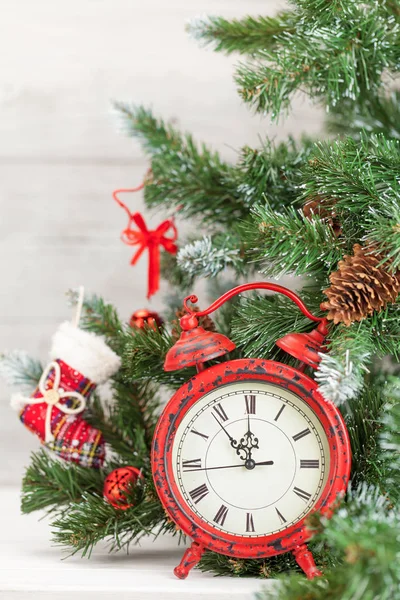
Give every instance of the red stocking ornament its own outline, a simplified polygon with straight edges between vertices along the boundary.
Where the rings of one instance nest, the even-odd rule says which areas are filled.
[[[36,390],[30,398],[14,395],[11,404],[20,410],[20,418],[26,427],[36,434],[44,445],[66,461],[74,462],[87,467],[100,468],[103,464],[105,456],[105,442],[101,432],[87,423],[82,415],[90,396],[98,384],[103,383],[117,371],[120,365],[120,358],[109,348],[101,337],[80,329],[69,322],[64,322],[54,335],[49,364],[45,367]]]

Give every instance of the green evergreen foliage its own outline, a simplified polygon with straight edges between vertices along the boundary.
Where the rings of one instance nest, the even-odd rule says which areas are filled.
[[[397,600],[399,596],[400,572],[398,563],[400,526],[399,512],[390,509],[387,505],[387,500],[375,489],[364,484],[352,491],[347,502],[336,514],[330,522],[325,523],[323,534],[326,541],[341,557],[340,563],[322,577],[310,581],[301,576],[285,577],[275,589],[258,595],[258,600],[328,600],[353,600],[358,597],[367,600]]]
[[[23,492],[21,506],[23,512],[27,513],[44,509],[50,512],[61,510],[71,503],[81,503],[83,493],[101,493],[103,482],[103,476],[100,471],[93,469],[87,469],[74,464],[63,463],[54,459],[44,450],[40,450],[32,455],[31,463],[26,470],[22,484]]]
[[[271,50],[276,46],[279,34],[295,32],[298,18],[295,14],[283,12],[275,18],[261,16],[255,17],[247,16],[242,19],[228,20],[222,17],[214,16],[204,19],[193,19],[187,26],[187,30],[193,38],[201,41],[206,45],[211,45],[212,50],[224,52],[228,54],[235,52],[242,54],[255,54],[267,48]]]
[[[327,127],[328,131],[345,135],[350,135],[354,139],[359,140],[363,131],[368,132],[368,134],[382,134],[386,137],[396,139],[400,139],[400,91],[394,90],[389,94],[370,98],[365,104],[359,105],[349,101],[341,103],[340,108],[334,108],[329,115],[327,121]]]
[[[43,370],[41,362],[29,356],[26,352],[20,351],[13,351],[6,354],[0,355],[0,375],[10,386],[15,386],[25,391],[30,392],[36,388]]]
[[[330,3],[306,0],[296,2],[294,13],[298,19],[293,33],[293,22],[287,17],[288,27],[273,35],[274,44],[258,52],[252,63],[239,65],[236,77],[241,97],[258,111],[270,113],[273,119],[277,120],[281,112],[288,109],[293,95],[301,89],[306,91],[311,98],[324,102],[331,109],[347,98],[361,104],[369,97],[377,95],[382,86],[383,71],[397,72],[400,60],[398,16],[388,4],[369,0],[363,3],[347,1]]]
[[[161,205],[165,208],[176,208],[182,217],[190,218],[194,215],[205,224],[214,227],[219,224],[228,225],[233,224],[239,216],[244,216],[242,203],[237,192],[237,183],[234,169],[220,159],[218,153],[210,151],[204,144],[199,147],[190,134],[182,134],[171,124],[167,124],[161,119],[156,119],[149,110],[117,103],[116,107],[122,118],[128,134],[138,138],[146,151],[151,157],[151,167],[152,173],[145,187],[145,199],[150,207]]]
[[[400,267],[400,160],[399,91],[387,89],[384,74],[397,75],[400,64],[400,9],[397,1],[295,0],[290,9],[273,17],[245,17],[237,21],[213,16],[189,24],[191,35],[218,51],[246,55],[248,62],[238,65],[236,79],[241,97],[255,109],[277,119],[300,89],[328,109],[328,132],[341,135],[336,139],[317,141],[304,137],[297,143],[291,138],[278,144],[262,139],[259,148],[239,148],[237,164],[227,164],[218,154],[142,106],[115,105],[128,134],[140,141],[150,160],[151,171],[146,178],[144,192],[146,205],[189,220],[198,231],[182,243],[177,257],[164,253],[161,261],[162,275],[170,283],[168,311],[163,328],[137,330],[122,322],[113,305],[95,296],[85,300],[82,327],[103,336],[122,359],[122,368],[111,380],[112,401],[94,397],[87,419],[103,432],[112,454],[104,471],[94,471],[54,460],[44,450],[34,454],[23,481],[22,511],[46,510],[52,514],[55,541],[71,551],[89,555],[98,541],[106,539],[114,550],[128,547],[146,533],[175,532],[175,527],[166,517],[154,489],[150,469],[151,440],[161,407],[160,397],[177,389],[195,373],[194,368],[168,373],[163,370],[164,357],[179,333],[177,312],[197,279],[208,278],[211,301],[241,280],[289,275],[311,311],[320,315],[330,276],[357,242],[379,256],[388,273],[398,274]],[[259,598],[326,600],[390,600],[400,598],[399,542],[400,400],[400,299],[351,326],[330,324],[327,347],[315,376],[323,396],[339,404],[349,430],[353,455],[352,488],[331,521],[317,521],[318,534],[309,545],[325,577],[307,582],[290,554],[259,560],[238,560],[206,552],[199,568],[219,575],[271,577],[279,576],[280,584]],[[314,327],[286,297],[257,294],[235,299],[212,315],[218,330],[232,338],[238,347],[232,357],[259,357],[294,364],[294,360],[276,347],[275,341],[289,332],[308,332]],[[143,480],[128,494],[134,505],[126,511],[116,511],[103,498],[103,479],[114,467],[131,464],[143,468]],[[11,382],[33,389],[42,371],[38,362],[18,354],[2,356],[0,368]],[[311,201],[324,208],[307,214],[303,206]]]

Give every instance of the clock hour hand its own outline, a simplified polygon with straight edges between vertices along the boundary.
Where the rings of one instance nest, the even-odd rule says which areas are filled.
[[[250,425],[250,415],[248,412],[248,430],[245,434],[241,439],[238,446],[238,450],[243,450],[245,453],[245,457],[242,459],[247,462],[252,460],[252,450],[259,448],[258,442],[259,442],[258,438],[251,432]]]

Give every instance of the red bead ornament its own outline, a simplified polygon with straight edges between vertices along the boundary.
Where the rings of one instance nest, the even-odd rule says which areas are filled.
[[[178,237],[178,233],[173,219],[164,220],[156,229],[152,230],[148,229],[143,217],[139,212],[132,213],[126,205],[118,198],[118,194],[128,192],[135,192],[143,189],[144,183],[139,186],[131,189],[121,189],[113,191],[113,197],[120,207],[124,209],[128,216],[128,224],[121,234],[121,239],[126,245],[139,246],[131,261],[131,265],[135,265],[145,250],[147,249],[149,253],[148,280],[148,285],[147,298],[149,298],[157,292],[159,288],[160,268],[160,245],[167,253],[176,254],[178,249],[175,243]],[[170,230],[172,234],[170,238],[166,236]]]
[[[155,330],[163,325],[164,321],[157,312],[144,309],[139,309],[133,313],[130,319],[129,323],[131,328],[144,329],[145,325],[146,325]]]
[[[104,482],[103,494],[105,499],[116,509],[121,510],[126,510],[134,505],[127,500],[127,495],[133,488],[136,484],[138,479],[142,477],[141,471],[135,467],[129,466],[118,468],[111,472],[106,478]]]

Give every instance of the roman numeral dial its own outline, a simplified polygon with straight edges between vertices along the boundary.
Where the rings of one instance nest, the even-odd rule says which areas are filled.
[[[305,437],[311,434],[311,432],[309,428],[307,428],[292,436],[293,440],[296,442]]]
[[[245,399],[246,411],[247,414],[255,414],[256,412],[256,396],[254,395],[245,395]]]
[[[310,468],[319,469],[320,463],[319,459],[301,459],[300,462],[300,468]]]
[[[209,491],[207,486],[206,484],[202,484],[189,492],[190,496],[196,505],[199,502],[208,495]]]
[[[305,491],[300,488],[296,487],[294,487],[293,491],[298,497],[307,502],[310,500],[311,496],[311,494]]]
[[[255,532],[254,523],[254,521],[252,513],[246,513],[246,532]]]
[[[201,458],[197,458],[199,459],[183,460],[182,463],[182,468],[184,472],[190,471],[194,469],[197,470],[197,469],[201,469],[202,463]]]
[[[193,428],[191,429],[191,433],[200,437],[206,441],[209,439],[209,436],[196,430],[197,429]]]
[[[223,421],[223,422],[228,420],[228,417],[224,409],[220,403],[217,403],[213,408],[213,409],[221,421]]]
[[[262,537],[285,531],[303,520],[318,502],[328,480],[330,451],[328,437],[317,415],[306,403],[287,388],[281,390],[277,383],[267,384],[255,379],[242,382],[238,379],[228,385],[220,384],[210,392],[204,386],[204,395],[195,402],[182,400],[183,415],[171,415],[170,425],[172,450],[172,470],[170,476],[176,487],[172,491],[181,510],[192,520],[194,515],[198,524],[204,523],[205,530],[228,535],[257,540]]]
[[[224,525],[226,517],[228,513],[228,509],[225,505],[221,505],[213,520],[214,522],[218,524],[222,527]]]

